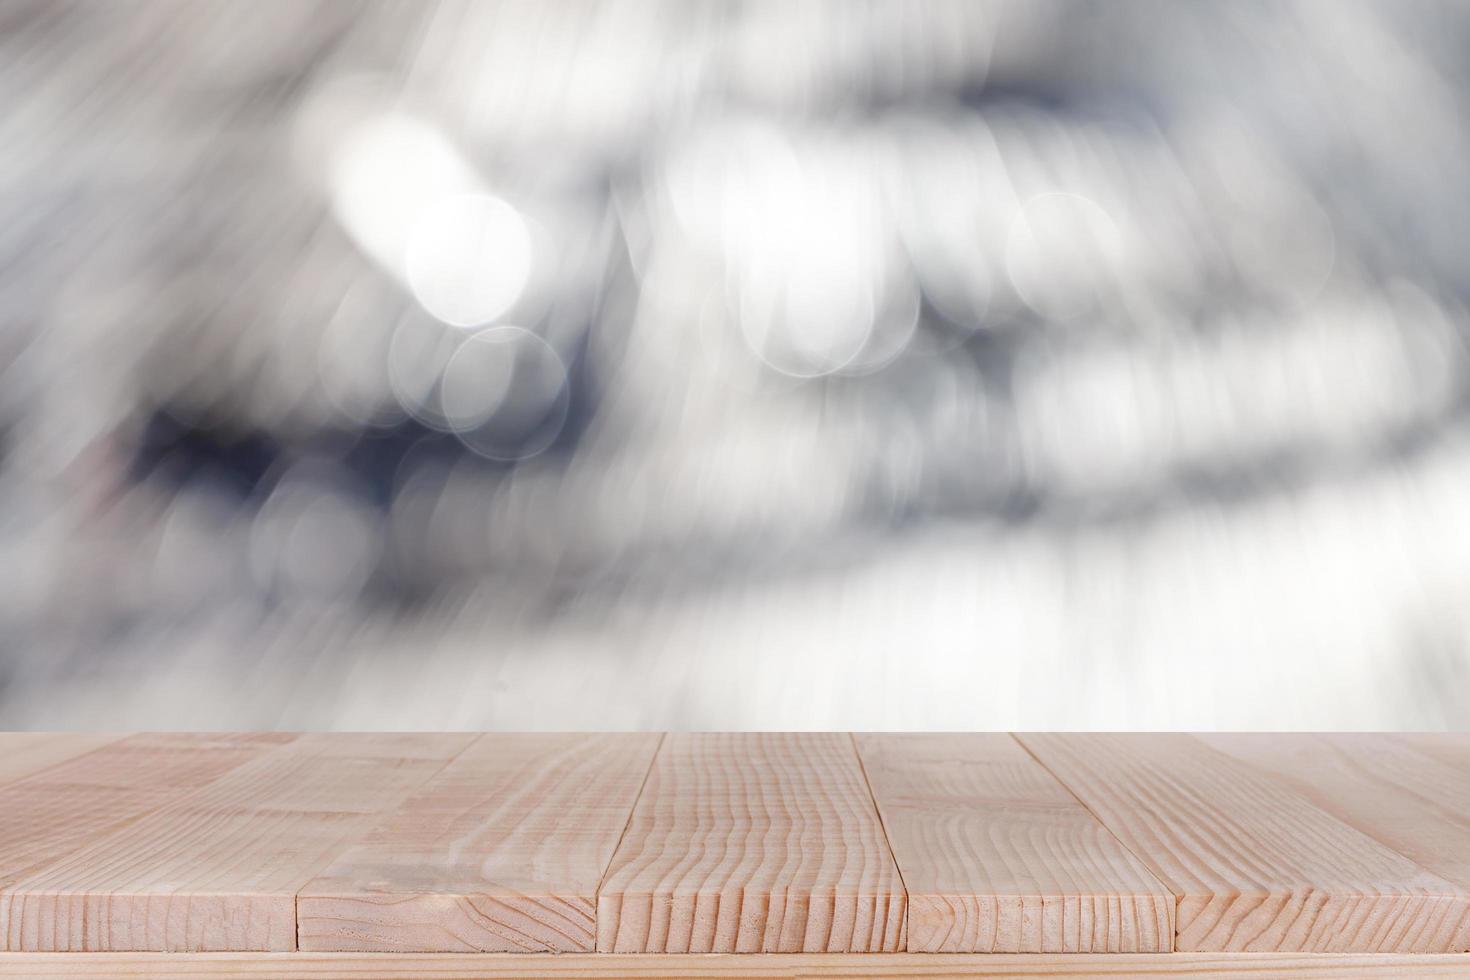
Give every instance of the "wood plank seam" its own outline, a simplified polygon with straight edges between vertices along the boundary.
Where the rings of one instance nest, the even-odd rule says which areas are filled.
[[[1006,733],[866,733],[853,736],[907,894],[907,951],[917,953],[1166,953],[1173,949],[1175,895],[1021,746]]]
[[[284,750],[299,736],[289,733],[137,733],[101,743],[96,749],[65,759],[6,786],[8,807],[0,815],[4,828],[0,841],[7,865],[0,869],[0,948],[25,948],[25,941],[16,935],[25,925],[18,892],[24,881],[89,845],[87,841],[125,832],[160,811],[214,784],[240,767]],[[52,792],[73,803],[86,803],[77,793],[94,783],[111,793],[106,811],[93,809],[91,819],[86,806],[35,811],[34,807]],[[33,829],[50,836],[30,841],[30,847],[43,843],[49,853],[25,866],[12,863],[23,859],[16,846],[23,845]],[[27,826],[25,812],[45,823]],[[120,805],[127,816],[116,815]]]
[[[301,893],[312,882],[312,878],[302,881],[291,897],[291,921],[293,921],[293,949],[301,949]],[[485,732],[479,732],[456,752],[451,752],[441,765],[420,784],[420,788],[427,786],[452,764],[485,737]],[[377,813],[382,814],[390,808],[390,802],[385,802],[384,807]],[[348,848],[354,842],[344,842],[340,852]]]
[[[1268,772],[1285,781],[1314,804],[1430,872],[1462,887],[1470,887],[1470,787],[1462,773],[1430,754],[1419,750],[1405,737],[1340,733],[1281,736],[1270,734],[1206,734],[1195,737],[1216,750]]]
[[[660,752],[668,736],[668,732],[661,732],[650,758],[641,782],[630,807],[617,843],[612,850],[602,870],[595,894],[594,919],[601,902],[602,892],[618,849],[622,847],[633,821],[633,817],[646,789]]]
[[[901,950],[906,898],[851,742],[840,733],[685,733],[670,735],[663,743],[644,791],[634,808],[633,821],[605,879],[598,911],[598,950],[608,952],[788,952]]]
[[[515,735],[490,733],[399,805],[386,811],[298,892],[298,945],[302,950],[353,952],[572,952],[593,950],[600,887],[663,737],[656,733],[546,733]]]
[[[555,962],[589,976],[618,975],[648,957],[665,976],[705,974],[693,944],[664,940],[583,962],[579,944],[505,953],[492,946],[393,943],[380,947],[324,945],[314,883],[330,866],[347,891],[325,891],[329,901],[377,894],[385,930],[422,927],[437,901],[485,904],[548,896],[602,929],[601,915],[648,896],[613,874],[623,850],[675,865],[658,886],[693,862],[731,871],[716,888],[703,878],[682,917],[741,915],[800,914],[851,867],[888,860],[886,893],[898,931],[883,946],[846,944],[831,918],[777,940],[729,944],[745,962],[723,964],[716,975],[760,974],[761,948],[804,952],[772,975],[851,975],[882,947],[910,957],[898,973],[948,972],[975,957],[972,975],[1192,975],[1183,958],[1209,965],[1209,976],[1310,974],[1391,976],[1452,955],[1470,980],[1469,812],[1470,742],[1414,742],[1414,736],[1302,736],[1278,750],[1247,735],[880,735],[847,733],[723,737],[737,744],[701,752],[660,776],[668,746],[697,736],[374,735],[279,735],[283,740],[338,740],[309,752],[268,734],[220,737],[262,740],[252,762],[179,780],[150,762],[138,770],[107,754],[131,742],[135,759],[178,750],[145,733],[104,742],[20,743],[0,783],[0,798],[23,812],[21,786],[48,779],[61,794],[15,826],[48,830],[11,871],[39,853],[53,861],[16,874],[23,887],[0,889],[0,920],[26,944],[11,947],[66,959],[75,951],[174,951],[142,971],[185,974],[195,950],[229,951],[258,974],[294,961],[252,957],[251,950],[343,958],[344,972],[421,954],[463,956],[465,970],[510,976],[516,961],[545,976],[557,971],[528,958],[563,951]],[[79,804],[117,815],[84,854],[65,858],[54,820]],[[664,838],[639,825],[639,813],[697,800]],[[764,875],[817,853],[815,886]],[[118,808],[108,795],[171,786],[169,801]],[[1156,908],[1158,945],[1137,946],[1136,915]],[[754,870],[712,855],[764,847],[770,858]],[[597,750],[525,749],[547,738],[591,739]],[[0,955],[0,976],[40,969],[18,952]],[[504,861],[510,840],[527,844],[521,878]],[[968,910],[967,925],[945,932],[945,904]],[[983,933],[1000,909],[1009,917],[1005,943]],[[21,930],[20,899],[50,918]],[[855,837],[846,818],[828,821],[833,813],[869,813]],[[604,789],[609,760],[619,759],[616,798]],[[207,920],[217,939],[198,944],[194,925]],[[569,846],[597,826],[594,852]],[[914,937],[916,890],[928,939]],[[622,738],[638,738],[638,755],[610,748]],[[396,895],[425,905],[406,919]],[[691,900],[672,885],[660,902]],[[1144,879],[1157,886],[1156,904],[1148,906]],[[1126,856],[1144,874],[1121,874]]]
[[[1403,953],[1464,952],[1470,943],[1470,894],[1314,804],[1279,777],[1234,759],[1187,734],[1027,734],[1016,736],[1035,756],[1057,760],[1050,769],[1118,836],[1148,850],[1138,855],[1177,896],[1175,951]]]
[[[1173,896],[1175,929],[1174,934],[1169,937],[1169,953],[1177,952],[1178,918],[1182,896],[1167,885],[1153,869],[1153,865],[1147,861],[1131,847],[1090,807],[1073,788],[1054,771],[1014,733],[1006,734],[1062,787],[1082,807],[1087,811],[1120,847],[1147,868],[1154,879],[1159,882],[1161,888]]]
[[[1427,875],[1449,881],[1399,847],[1382,839],[1378,834],[1372,833],[1346,814],[1337,812],[1296,785],[1294,781],[1285,775],[1253,764],[1250,768],[1264,780],[1275,784],[1340,823],[1398,856]],[[1183,736],[1190,741],[1203,747],[1206,752],[1232,762],[1242,762],[1196,733]],[[1451,902],[1443,902],[1436,922],[1452,914]],[[1417,925],[1423,927],[1422,923],[1411,920],[1403,924],[1398,933],[1401,937]],[[1470,954],[1470,946],[1463,946],[1468,937],[1464,926],[1460,929],[1462,948],[1457,952]],[[1355,939],[1369,925],[1365,923],[1353,934]],[[1462,912],[1468,896],[1462,892],[1461,900]]]
[[[417,736],[380,733],[359,736],[326,733],[296,735],[156,808],[116,827],[86,847],[33,872],[6,893],[3,908],[10,947],[40,951],[85,951],[98,949],[178,951],[296,949],[298,933],[297,882],[283,883],[296,870],[288,865],[243,860],[240,855],[257,845],[297,856],[290,848],[303,844],[315,851],[340,847],[350,836],[333,836],[344,822],[360,821],[393,802],[415,779],[428,780],[480,736],[470,733],[417,737],[430,744],[400,757],[401,746],[363,753],[358,746],[398,742],[409,746]],[[159,822],[170,816],[183,819],[202,848],[220,850],[217,866],[199,865],[198,856],[176,847],[179,831]],[[282,797],[275,805],[264,804],[251,796],[252,780],[262,780]],[[306,837],[293,841],[278,835],[295,818],[303,818]],[[293,785],[277,768],[316,774]],[[22,934],[10,935],[28,913],[34,923]],[[266,830],[249,831],[251,820],[260,825],[263,817]],[[390,760],[404,763],[384,771],[380,767]],[[233,882],[227,885],[210,875],[224,875]]]
[[[301,950],[301,922],[300,905],[301,893],[310,883],[310,878],[301,883],[292,895],[293,933],[293,949]],[[451,754],[442,765],[424,780],[421,786],[428,784],[485,737],[483,731],[467,741],[458,751]],[[389,804],[385,801],[383,809],[379,813],[385,812]],[[349,846],[351,842],[345,842],[344,847]]]
[[[882,809],[878,804],[864,758],[857,741],[856,734],[849,731],[848,736],[873,808],[878,817],[879,824],[883,834],[883,841],[894,867],[904,899],[904,924],[900,931],[905,938],[904,952],[908,951],[908,933],[907,924],[908,912],[911,906],[912,897],[904,880],[902,869],[893,850],[890,834]]]
[[[302,891],[310,885],[312,879],[308,878],[297,887],[292,896],[293,922],[293,950],[301,950],[301,929],[302,919],[300,908]],[[481,732],[476,734],[457,751],[451,754],[437,770],[420,784],[421,787],[431,782],[454,762],[462,756],[483,739],[486,733]],[[384,806],[378,813],[384,813],[390,805],[386,800]],[[353,842],[345,842],[344,849]]]

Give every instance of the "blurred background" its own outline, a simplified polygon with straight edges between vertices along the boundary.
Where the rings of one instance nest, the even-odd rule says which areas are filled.
[[[604,2],[0,2],[0,728],[1437,728],[1470,726],[1470,192],[1470,5],[1447,2]]]

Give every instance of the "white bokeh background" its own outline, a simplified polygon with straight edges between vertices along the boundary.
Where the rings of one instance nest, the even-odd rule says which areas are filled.
[[[1470,725],[1470,424],[1470,277],[1468,9],[1451,3],[1045,4],[331,3],[53,5],[0,3],[0,728],[1438,728]]]

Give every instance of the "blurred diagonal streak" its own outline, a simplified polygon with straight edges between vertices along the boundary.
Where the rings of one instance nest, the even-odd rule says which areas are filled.
[[[1426,728],[1470,725],[1470,618],[1460,594],[1470,572],[1469,195],[1466,191],[1469,8],[1451,3],[742,3],[41,3],[0,3],[0,727],[583,728]]]

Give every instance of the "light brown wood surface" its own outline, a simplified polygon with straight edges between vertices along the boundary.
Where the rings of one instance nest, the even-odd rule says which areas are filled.
[[[298,896],[300,950],[373,950],[590,951],[595,948],[597,891],[661,740],[658,735],[486,735],[308,884]]]
[[[22,920],[10,913],[17,882],[29,874],[194,791],[235,768],[293,740],[292,735],[137,735],[109,742],[68,759],[63,752],[78,746],[69,735],[58,748],[64,760],[0,787],[0,925],[8,939],[12,923],[19,929]],[[33,760],[44,752],[29,753]]]
[[[1388,736],[1467,774],[1470,774],[1470,733],[1405,733]],[[1369,738],[1382,737],[1377,735],[1370,735]]]
[[[0,788],[4,785],[121,739],[122,735],[83,733],[28,733],[0,732]]]
[[[5,891],[0,917],[11,950],[292,950],[296,944],[295,895],[349,841],[364,831],[378,812],[395,804],[441,769],[474,739],[471,735],[309,734],[224,774],[196,792],[160,808],[30,874]]]
[[[903,949],[904,891],[848,734],[673,734],[666,736],[599,894],[597,949],[612,952],[864,952]]]
[[[1323,735],[1230,734],[1198,736],[1211,747],[1274,774],[1319,807],[1457,885],[1470,890],[1470,782],[1461,771],[1414,747],[1411,741],[1384,735],[1343,734]]]
[[[721,735],[145,734],[139,736],[0,736],[0,936],[0,976],[658,976],[1373,977],[1470,975],[1470,737],[1417,735],[1214,736],[725,734]]]
[[[1018,735],[1019,740],[1177,895],[1175,950],[1194,951],[1432,952],[1465,950],[1470,942],[1470,894],[1319,808],[1280,779],[1183,735]]]
[[[880,734],[856,736],[859,752],[908,896],[907,949],[922,952],[1166,952],[1172,950],[1174,895],[1008,734]]]
[[[240,954],[44,954],[0,953],[0,977],[51,980],[67,978],[201,978],[236,977],[263,980],[621,980],[704,978],[886,978],[985,978],[989,980],[1130,980],[1135,977],[1172,980],[1465,980],[1465,954],[1373,955],[1349,954],[916,954],[499,954],[299,953]]]

